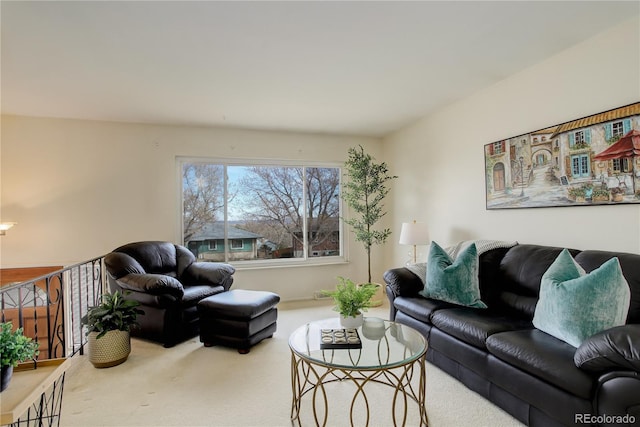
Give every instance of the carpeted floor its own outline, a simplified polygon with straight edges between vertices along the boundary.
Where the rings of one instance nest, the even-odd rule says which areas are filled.
[[[95,369],[83,355],[67,373],[62,410],[61,426],[230,426],[258,426],[277,427],[290,425],[291,398],[289,334],[308,321],[337,316],[326,300],[279,304],[278,332],[273,337],[252,348],[248,355],[240,355],[234,350],[221,347],[204,348],[197,337],[168,350],[155,343],[132,339],[132,352],[126,363],[107,369]],[[427,409],[430,425],[436,427],[484,426],[489,427],[522,426],[519,422],[432,365],[427,366]],[[329,385],[329,426],[348,426],[350,397],[354,389],[347,381]],[[378,384],[367,393],[371,410],[370,426],[388,426],[393,424],[390,410],[394,390]],[[302,404],[301,425],[314,425],[309,396]],[[407,426],[418,425],[418,407],[410,402]],[[388,318],[388,310],[385,306],[368,310],[367,316]],[[366,420],[356,418],[356,425],[364,425]],[[356,416],[365,413],[356,409]]]

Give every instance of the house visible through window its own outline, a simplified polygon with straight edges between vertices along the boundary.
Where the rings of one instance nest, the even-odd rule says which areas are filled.
[[[281,262],[282,258],[292,262],[304,262],[311,257],[318,263],[318,257],[342,257],[342,247],[340,183],[341,171],[337,165],[313,165],[242,163],[180,159],[181,181],[183,242],[199,259],[222,262]]]

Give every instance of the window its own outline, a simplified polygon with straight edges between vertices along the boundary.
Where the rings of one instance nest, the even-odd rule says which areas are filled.
[[[616,173],[631,172],[631,163],[629,158],[623,158],[621,159],[612,159],[613,172]]]
[[[589,129],[577,131],[569,134],[570,144],[570,148],[575,149],[586,148],[591,142],[591,135]]]
[[[322,258],[327,261],[343,256],[342,243],[340,184],[341,170],[337,165],[236,163],[232,161],[206,161],[190,159],[178,159],[181,175],[183,242],[199,259],[222,262],[245,262],[249,264],[295,262],[305,262],[312,258],[317,262]]]
[[[579,178],[580,177],[589,177],[589,165],[590,163],[588,154],[582,154],[578,155],[571,156],[572,172],[573,177]]]
[[[607,142],[612,143],[616,142],[618,140],[632,129],[632,124],[631,119],[624,119],[613,122],[604,125],[605,133],[605,138]]]
[[[612,123],[612,136],[615,137],[621,137],[623,134],[623,126],[622,121],[618,121],[620,122],[616,122]]]
[[[230,248],[232,249],[241,250],[244,248],[243,241],[242,239],[232,239],[231,241]]]

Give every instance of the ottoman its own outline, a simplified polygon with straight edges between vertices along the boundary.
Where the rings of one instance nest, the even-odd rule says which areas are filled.
[[[251,347],[266,338],[272,337],[276,330],[277,312],[276,306],[280,299],[279,295],[271,292],[244,290],[229,290],[206,298],[200,301],[197,306],[200,325],[200,340],[207,347],[218,344],[238,349],[239,353],[244,354],[248,353]]]

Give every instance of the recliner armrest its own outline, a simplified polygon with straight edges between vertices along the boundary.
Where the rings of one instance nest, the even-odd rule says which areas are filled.
[[[388,270],[385,272],[383,277],[386,283],[394,292],[395,296],[412,297],[416,297],[420,291],[425,287],[422,281],[418,276],[408,269],[403,267]]]
[[[233,282],[233,275],[235,272],[235,268],[229,264],[214,262],[194,262],[186,268],[181,279],[185,285],[200,285],[223,286],[226,292],[229,290]]]
[[[576,366],[587,371],[600,372],[615,370],[631,370],[640,372],[640,324],[628,324],[621,326],[612,328],[591,336],[582,343],[575,352],[574,359]]]
[[[121,288],[137,292],[146,293],[153,295],[170,295],[179,300],[183,298],[184,292],[183,285],[176,279],[170,276],[159,274],[138,274],[132,273],[117,279],[117,283]]]
[[[107,271],[116,279],[118,279],[128,274],[134,273],[141,274],[145,273],[144,269],[134,258],[127,254],[119,252],[112,252],[104,256],[104,260]]]

